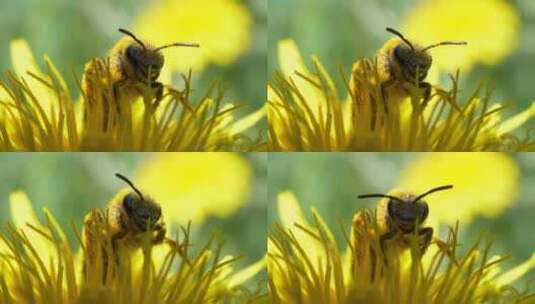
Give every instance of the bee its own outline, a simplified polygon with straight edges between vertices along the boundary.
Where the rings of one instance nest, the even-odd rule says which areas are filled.
[[[117,172],[116,176],[131,187],[120,190],[108,204],[104,213],[94,210],[86,216],[82,236],[88,257],[85,266],[94,267],[99,267],[103,274],[103,281],[106,281],[109,265],[110,258],[115,259],[115,267],[119,264],[119,253],[123,250],[130,251],[141,248],[145,235],[150,232],[149,239],[152,244],[160,244],[166,242],[178,249],[181,255],[183,249],[182,245],[177,245],[175,241],[166,238],[166,227],[160,205],[150,197],[141,193],[130,180]],[[101,261],[104,263],[96,265]]]
[[[120,28],[119,31],[127,36],[117,42],[109,52],[106,63],[94,59],[87,63],[84,69],[84,76],[82,80],[82,89],[90,106],[96,106],[101,102],[105,115],[103,122],[103,131],[107,130],[110,119],[108,115],[111,110],[120,113],[120,102],[132,102],[137,98],[141,96],[149,89],[157,101],[162,98],[164,86],[157,80],[164,63],[164,57],[160,50],[171,47],[199,47],[198,43],[185,43],[179,42],[155,47],[140,40],[130,31]],[[113,96],[106,96],[102,91],[102,87],[111,87]],[[115,101],[115,106],[111,106],[110,98]]]
[[[376,226],[370,223],[370,219],[365,218],[365,214],[361,212],[357,213],[353,218],[351,237],[351,244],[357,253],[357,259],[362,260],[366,255],[369,259],[373,278],[377,255],[376,250],[369,246],[369,240],[365,241],[361,233],[363,230],[378,238],[380,251],[386,266],[388,253],[393,253],[400,254],[411,246],[410,236],[416,235],[419,239],[419,247],[421,254],[425,253],[433,238],[433,228],[423,226],[429,214],[429,208],[427,202],[423,200],[426,196],[436,192],[452,189],[453,185],[446,185],[431,189],[421,194],[417,195],[411,192],[395,190],[388,194],[367,194],[358,196],[359,199],[374,198],[382,198],[379,202],[375,212],[376,222]]]
[[[385,113],[388,113],[387,101],[387,94],[392,98],[405,98],[415,89],[422,93],[423,97],[423,106],[425,107],[430,99],[432,87],[425,79],[432,64],[432,58],[428,51],[438,46],[451,45],[466,45],[468,42],[461,41],[457,42],[451,41],[446,41],[423,47],[408,40],[397,30],[390,28],[386,28],[387,31],[397,36],[399,38],[393,38],[386,42],[378,52],[378,64],[380,83],[380,87]]]

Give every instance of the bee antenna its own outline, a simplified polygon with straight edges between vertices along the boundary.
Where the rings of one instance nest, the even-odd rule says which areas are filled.
[[[116,173],[115,176],[127,183],[140,197],[143,201],[144,200],[143,196],[141,192],[138,188],[136,188],[132,181],[131,181],[126,177],[118,173]]]
[[[197,43],[188,43],[176,42],[178,43],[174,43],[161,46],[155,49],[155,51],[157,51],[170,47],[195,47],[197,48],[201,46]]]
[[[360,199],[371,198],[388,198],[397,201],[401,203],[405,203],[406,202],[397,197],[389,195],[383,194],[366,194],[364,195],[360,195],[356,196]]]
[[[459,42],[451,41],[446,41],[442,42],[425,47],[422,51],[426,51],[433,48],[440,46],[447,45],[467,45],[467,42],[463,41],[457,41]]]
[[[403,36],[400,32],[394,29],[387,27],[386,30],[391,33],[397,36],[408,45],[411,49],[412,50],[414,50],[414,48],[410,41]]]
[[[451,189],[453,188],[453,185],[444,185],[446,186],[442,186],[434,188],[422,194],[421,194],[415,198],[412,202],[416,202],[428,195],[435,192]]]
[[[120,28],[117,30],[122,33],[129,36],[133,39],[139,44],[143,47],[144,50],[146,50],[146,47],[144,43],[140,40],[131,32],[125,29]]]

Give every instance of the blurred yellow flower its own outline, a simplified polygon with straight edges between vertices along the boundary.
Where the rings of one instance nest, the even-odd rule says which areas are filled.
[[[421,1],[402,21],[402,30],[408,37],[426,45],[447,40],[462,40],[468,42],[468,46],[462,49],[443,47],[432,50],[434,61],[433,67],[450,72],[460,68],[465,72],[471,69],[474,65],[479,64],[493,65],[497,64],[518,47],[520,24],[520,17],[511,4],[504,0],[431,0],[429,1]]]
[[[249,197],[252,180],[252,169],[249,163],[243,156],[233,153],[161,153],[145,163],[139,168],[136,174],[136,180],[140,186],[153,196],[162,205],[167,221],[175,221],[184,223],[190,220],[195,224],[201,224],[208,216],[225,217],[230,215],[246,203]]]
[[[418,193],[422,193],[434,187],[450,184],[455,185],[452,190],[433,194],[430,205],[431,211],[429,215],[431,220],[437,220],[442,223],[453,224],[459,219],[462,225],[470,222],[474,217],[480,215],[488,217],[494,217],[500,214],[506,207],[515,202],[518,194],[519,174],[519,169],[515,161],[505,154],[499,153],[434,153],[425,155],[406,167],[402,173],[399,182],[400,187],[410,189]]]
[[[165,52],[166,68],[183,72],[192,69],[197,72],[205,68],[207,64],[214,63],[220,65],[229,65],[240,55],[249,49],[251,42],[252,18],[249,12],[241,1],[231,0],[162,0],[152,2],[134,22],[134,31],[143,37],[148,37],[152,43],[158,45],[176,41],[191,41],[201,44],[201,49],[185,49],[176,48]]]

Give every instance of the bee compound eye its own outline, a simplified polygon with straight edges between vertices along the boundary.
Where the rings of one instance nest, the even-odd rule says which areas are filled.
[[[133,198],[129,195],[128,195],[123,199],[123,203],[124,207],[130,210],[132,209],[133,202]]]
[[[137,62],[138,54],[137,47],[133,45],[130,45],[126,50],[126,55],[128,59],[132,62]]]
[[[425,203],[423,203],[421,208],[422,208],[420,215],[421,213],[421,220],[425,220],[427,218],[429,210],[428,205]]]

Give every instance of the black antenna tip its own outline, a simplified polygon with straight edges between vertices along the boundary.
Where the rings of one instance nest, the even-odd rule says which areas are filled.
[[[126,177],[123,175],[119,173],[115,173],[115,176],[122,180],[126,183],[139,195],[141,199],[144,199],[142,194],[140,190],[134,185],[132,181],[131,181]]]
[[[403,200],[398,197],[391,195],[379,193],[374,193],[372,194],[368,194],[360,195],[356,196],[360,199],[373,198],[386,198],[401,202],[405,202]]]
[[[414,202],[416,202],[430,194],[434,193],[435,192],[452,189],[453,187],[453,185],[443,185],[445,186],[441,186],[433,188],[417,196],[413,201]]]

